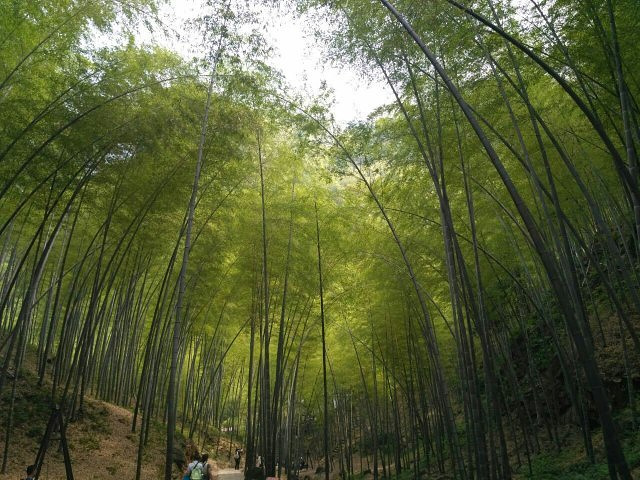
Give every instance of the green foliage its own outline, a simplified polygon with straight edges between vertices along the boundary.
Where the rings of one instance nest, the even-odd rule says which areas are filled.
[[[183,228],[198,152],[209,73],[215,79],[203,150],[179,342],[180,426],[210,440],[246,412],[246,383],[269,393],[276,385],[248,377],[251,325],[255,331],[254,368],[271,344],[270,372],[279,366],[287,412],[298,409],[304,445],[317,444],[322,419],[318,375],[322,361],[319,324],[316,213],[320,230],[333,415],[340,411],[338,398],[356,401],[361,428],[370,426],[373,401],[394,406],[406,432],[416,427],[409,420],[452,422],[450,434],[442,424],[431,441],[447,457],[455,438],[466,448],[489,430],[493,440],[522,389],[528,392],[541,387],[529,378],[554,369],[562,352],[575,391],[584,391],[582,367],[574,357],[576,338],[560,308],[565,303],[590,318],[603,313],[617,329],[617,314],[638,315],[637,268],[627,191],[590,121],[563,89],[519,50],[485,31],[449,4],[427,9],[415,2],[397,1],[398,8],[437,56],[473,111],[505,170],[500,174],[492,167],[477,136],[421,52],[381,8],[365,2],[299,0],[297,8],[320,17],[333,61],[353,65],[366,77],[384,76],[399,101],[344,129],[333,129],[329,98],[282,98],[287,86],[265,60],[269,49],[262,36],[243,27],[256,23],[248,6],[208,3],[209,11],[198,23],[211,50],[206,57],[190,63],[166,49],[137,46],[133,38],[116,38],[110,47],[93,47],[94,34],[114,34],[114,23],[145,21],[157,6],[152,2],[1,1],[0,75],[0,203],[1,341],[18,322],[25,322],[25,346],[36,347],[46,374],[53,369],[60,376],[54,400],[70,385],[71,405],[85,392],[129,407],[137,402],[143,417],[166,412],[164,393],[184,239]],[[539,51],[587,104],[621,153],[625,142],[605,4],[559,0],[529,8],[505,2],[481,2],[473,7]],[[606,466],[585,464],[583,451],[571,447],[558,454],[542,453],[534,458],[532,478],[601,478]],[[629,96],[637,98],[638,62],[633,62],[638,26],[637,4],[624,0],[614,5]],[[35,439],[42,431],[29,420],[46,416],[51,400],[45,391],[27,387],[34,378],[20,377],[13,416],[14,426]],[[109,433],[104,411],[86,408],[86,449],[99,449],[97,434]],[[597,360],[620,381],[622,349],[598,347]],[[368,453],[376,442],[383,453],[399,449],[389,430],[360,442]],[[625,439],[629,464],[640,462],[635,438]],[[553,289],[550,264],[556,266],[568,299]],[[274,346],[282,333],[284,364],[278,366]],[[506,174],[523,202],[515,207],[513,192],[504,187]],[[0,407],[8,416],[9,392],[3,389]],[[482,432],[466,431],[473,421],[484,422]],[[533,214],[529,226],[522,220],[524,208]],[[264,219],[261,192],[261,166],[264,174]],[[542,247],[531,240],[539,230]]]
[[[51,403],[46,389],[34,387],[35,381],[33,374],[27,373],[24,377],[20,378],[16,387],[16,392],[14,408],[15,413],[13,419],[14,424],[16,429],[23,431],[31,438],[39,441],[44,432],[45,427],[51,411]],[[0,416],[5,419],[8,418],[8,414],[10,402],[10,392],[8,389],[3,392],[0,398]]]
[[[559,454],[555,454],[549,453],[536,456],[532,463],[532,469],[531,474],[523,473],[520,478],[527,478],[544,480],[548,479],[575,480],[594,480],[608,477],[608,468],[606,462],[600,461],[595,464],[585,461],[582,456],[582,452],[573,448],[568,448]],[[631,469],[636,470],[640,465],[640,447],[638,435],[633,435],[625,439],[624,446],[624,452]]]

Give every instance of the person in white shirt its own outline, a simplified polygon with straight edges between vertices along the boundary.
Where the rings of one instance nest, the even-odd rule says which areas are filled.
[[[204,466],[198,454],[196,454],[193,461],[189,463],[183,476],[183,480],[202,480],[204,475]]]

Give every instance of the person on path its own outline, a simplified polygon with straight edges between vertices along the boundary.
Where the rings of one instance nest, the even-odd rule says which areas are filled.
[[[238,447],[235,451],[234,455],[235,465],[235,470],[239,470],[240,466],[241,456],[243,452],[243,450],[239,448]]]
[[[211,466],[208,462],[208,454],[203,454],[201,461],[204,467],[203,472],[203,479],[206,480],[210,480],[212,479],[211,470]]]
[[[187,467],[184,475],[182,480],[202,480],[204,476],[204,466],[200,459],[200,455],[196,454],[193,461],[189,463]]]
[[[261,455],[257,455],[256,466],[256,467],[261,468],[263,467],[263,464]]]

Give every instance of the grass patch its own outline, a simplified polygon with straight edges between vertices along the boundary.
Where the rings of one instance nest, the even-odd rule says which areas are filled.
[[[597,480],[609,478],[609,473],[604,450],[596,446],[602,445],[602,436],[599,431],[594,433],[594,446],[597,460],[595,464],[590,463],[586,457],[581,443],[576,443],[558,453],[547,453],[541,454],[532,459],[532,472],[522,474],[520,478],[544,480],[548,479],[569,480]],[[629,467],[633,471],[640,467],[640,433],[632,433],[623,439],[623,448]]]

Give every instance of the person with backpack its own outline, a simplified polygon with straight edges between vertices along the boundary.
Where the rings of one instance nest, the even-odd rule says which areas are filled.
[[[203,454],[202,457],[201,462],[203,465],[203,479],[206,480],[210,480],[212,479],[211,470],[211,466],[208,462],[208,454]]]
[[[239,470],[241,458],[241,456],[243,452],[243,450],[239,448],[238,447],[235,451],[234,457],[235,463],[235,470]]]
[[[196,454],[193,461],[188,465],[184,477],[183,475],[183,480],[203,480],[205,467],[204,466],[200,459],[200,455]]]

